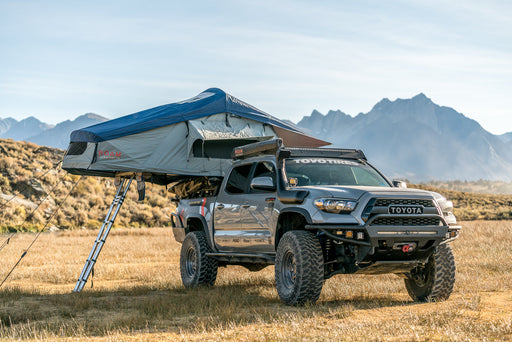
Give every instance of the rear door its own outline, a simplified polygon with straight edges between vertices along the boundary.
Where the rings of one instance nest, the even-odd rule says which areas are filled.
[[[241,243],[242,228],[241,219],[241,210],[242,206],[246,201],[246,197],[249,190],[250,178],[254,163],[248,163],[233,168],[226,181],[226,183],[217,196],[217,201],[214,208],[214,236],[216,247],[221,251],[234,251],[240,247]]]

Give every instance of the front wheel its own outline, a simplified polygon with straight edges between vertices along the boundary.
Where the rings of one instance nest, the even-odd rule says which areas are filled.
[[[313,303],[317,301],[320,295],[323,286],[324,278],[324,270],[322,249],[319,240],[312,233],[305,231],[289,231],[282,236],[277,249],[275,267],[275,275],[277,291],[281,300],[288,305],[301,305],[307,302]]]
[[[451,246],[446,243],[437,247],[437,251],[429,257],[428,262],[424,265],[419,266],[412,270],[408,278],[405,279],[405,285],[408,292],[413,300],[425,302],[440,301],[447,300],[452,292],[455,280],[455,274],[456,268]]]
[[[202,285],[210,286],[214,284],[216,279],[218,266],[216,260],[205,254],[211,251],[207,241],[205,233],[201,231],[194,231],[187,234],[183,242],[180,255],[180,271],[183,284],[186,288],[193,288]]]

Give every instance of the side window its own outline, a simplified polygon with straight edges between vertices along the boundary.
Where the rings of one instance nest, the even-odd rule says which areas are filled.
[[[243,193],[247,191],[249,183],[249,179],[250,173],[252,166],[252,164],[248,164],[246,165],[242,165],[234,168],[231,173],[228,179],[226,186],[226,190],[228,193],[237,194]]]
[[[276,175],[275,168],[273,164],[269,162],[259,162],[256,167],[253,177],[253,178],[260,177],[271,177],[273,182],[273,185],[276,186]],[[256,190],[252,190],[250,191],[254,191]]]

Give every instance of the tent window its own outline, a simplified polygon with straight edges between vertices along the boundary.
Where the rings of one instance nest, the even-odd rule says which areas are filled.
[[[71,142],[68,149],[66,154],[69,155],[80,155],[84,153],[87,147],[87,142]]]
[[[252,139],[234,139],[212,140],[207,140],[205,141],[198,139],[194,141],[192,148],[193,156],[199,158],[208,158],[227,159],[231,159],[231,153],[234,148],[248,144],[257,142],[260,140]]]

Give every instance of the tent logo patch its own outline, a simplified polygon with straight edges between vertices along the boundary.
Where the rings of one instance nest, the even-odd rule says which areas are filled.
[[[106,158],[111,159],[117,159],[121,158],[121,152],[114,151],[110,151],[106,150],[105,151],[99,150],[98,153],[98,157],[106,159]]]

